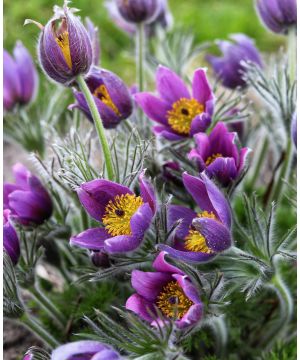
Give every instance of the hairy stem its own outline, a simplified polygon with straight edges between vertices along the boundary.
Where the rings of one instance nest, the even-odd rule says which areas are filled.
[[[268,136],[266,136],[263,143],[255,168],[252,178],[249,185],[250,185],[251,189],[253,189],[260,173],[261,169],[263,163],[266,158],[266,152],[268,148],[269,144],[269,141]]]
[[[105,130],[99,113],[94,100],[93,96],[90,91],[83,77],[81,75],[77,77],[77,81],[81,90],[84,95],[91,113],[92,117],[94,121],[98,136],[103,152],[105,163],[107,169],[107,173],[109,180],[114,180],[114,173],[111,153],[105,133]]]

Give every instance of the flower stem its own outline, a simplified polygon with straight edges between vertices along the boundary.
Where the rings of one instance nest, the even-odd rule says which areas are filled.
[[[36,282],[34,286],[33,286],[29,289],[34,298],[56,323],[62,328],[64,328],[66,324],[67,320],[63,314],[61,312],[49,298],[44,294]]]
[[[145,51],[144,36],[145,28],[144,23],[140,23],[137,25],[136,46],[136,54],[137,58],[136,62],[137,70],[137,82],[139,86],[139,92],[142,92],[144,89],[144,67]]]
[[[43,327],[39,322],[26,312],[25,312],[21,318],[20,319],[21,322],[35,334],[48,346],[53,349],[54,348],[58,347],[60,345],[58,341],[50,334]]]
[[[292,26],[289,30],[288,35],[288,56],[289,74],[291,82],[294,82],[296,78],[297,66],[297,36],[296,27]]]
[[[81,90],[84,95],[86,100],[96,127],[97,132],[98,136],[103,152],[109,180],[114,180],[114,172],[111,153],[105,133],[105,130],[99,113],[94,100],[93,96],[90,91],[83,77],[81,75],[77,77],[77,81]]]
[[[259,156],[252,178],[249,185],[250,185],[251,189],[253,189],[257,180],[258,177],[261,170],[261,167],[263,163],[266,158],[266,152],[268,148],[269,144],[269,141],[268,136],[266,136],[263,143]]]

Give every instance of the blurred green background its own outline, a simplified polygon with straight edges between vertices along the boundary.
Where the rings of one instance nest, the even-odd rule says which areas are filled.
[[[258,46],[262,51],[275,51],[283,42],[283,38],[270,33],[262,26],[255,12],[254,0],[169,0],[169,5],[174,17],[174,27],[180,27],[193,33],[197,44],[207,40],[224,39],[231,33],[242,32],[255,39]],[[104,6],[104,0],[73,0],[71,6],[81,9],[80,15],[84,18],[88,15],[100,29],[102,54],[101,62],[103,66],[118,73],[128,80],[132,73],[132,61],[128,54],[133,49],[131,45],[132,39],[126,34],[119,30],[110,19]],[[33,19],[45,24],[52,15],[52,9],[55,4],[61,5],[63,1],[51,0],[4,0],[4,47],[10,51],[13,47],[16,40],[21,39],[26,46],[34,53],[39,31],[37,27],[33,25],[23,26],[24,20],[28,18]]]

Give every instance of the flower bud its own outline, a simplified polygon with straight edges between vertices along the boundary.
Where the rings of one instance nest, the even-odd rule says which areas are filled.
[[[93,96],[105,128],[109,129],[114,128],[119,124],[121,120],[128,118],[132,112],[132,102],[130,94],[124,82],[115,74],[109,71],[95,67],[93,67],[86,79],[86,82]],[[74,93],[77,103],[70,105],[68,109],[78,108],[87,116],[90,121],[92,121],[92,117],[84,95],[82,92],[75,91]]]
[[[125,20],[130,22],[137,23],[145,22],[147,23],[153,21],[157,16],[161,8],[160,0],[116,0],[117,6],[120,13]]]
[[[278,33],[282,33],[286,34],[291,26],[296,26],[297,22],[297,5],[296,0],[257,0],[256,5],[257,11],[263,23],[267,28],[273,32]]]
[[[20,41],[18,41],[15,46],[13,53],[13,58],[5,49],[3,55],[3,91],[4,109],[7,111],[11,110],[16,104],[25,105],[31,102],[35,96],[38,84],[38,75],[32,58],[30,54]]]
[[[3,245],[5,250],[11,259],[13,263],[13,264],[17,264],[18,260],[20,256],[20,246],[18,236],[13,226],[10,221],[11,210],[7,209],[3,211]]]
[[[65,3],[63,10],[55,6],[55,15],[46,25],[43,29],[40,37],[38,46],[39,58],[43,69],[48,76],[57,82],[67,85],[71,84],[78,75],[85,74],[89,71],[93,58],[92,46],[90,38],[86,29],[77,16],[74,15],[72,10],[68,8]]]
[[[94,266],[101,268],[107,268],[110,266],[110,262],[109,257],[105,252],[101,251],[92,251],[90,255],[90,258]]]

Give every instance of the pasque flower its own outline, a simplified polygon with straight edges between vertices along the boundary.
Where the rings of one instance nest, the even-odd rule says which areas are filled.
[[[157,272],[146,272],[135,270],[132,272],[131,283],[137,293],[129,297],[126,303],[126,308],[136,313],[143,319],[149,322],[154,326],[161,323],[161,319],[157,314],[156,309],[157,307],[166,318],[166,320],[170,319],[174,320],[178,328],[186,328],[194,325],[201,319],[203,311],[203,306],[196,288],[187,276],[182,271],[168,263],[165,258],[165,252],[161,252],[153,263],[153,267]]]
[[[207,55],[206,59],[212,66],[216,75],[220,78],[224,86],[233,89],[239,86],[244,87],[246,83],[243,77],[244,75],[245,69],[243,65],[243,61],[250,61],[262,67],[262,60],[259,52],[255,45],[253,40],[244,34],[234,34],[229,37],[232,41],[219,41],[218,46],[224,56],[218,57],[211,55]]]
[[[63,8],[54,7],[54,15],[45,26],[39,25],[42,30],[39,40],[38,46],[38,50],[40,62],[43,69],[48,76],[55,81],[67,85],[72,84],[77,76],[86,74],[89,70],[93,60],[93,54],[90,36],[78,17],[74,15],[74,10],[67,8],[67,0]]]
[[[4,109],[7,111],[11,110],[16,104],[25,105],[31,102],[35,96],[38,85],[38,75],[32,58],[27,49],[23,46],[22,42],[18,41],[13,51],[13,58],[5,49],[3,52],[3,97]]]
[[[291,133],[292,139],[296,147],[297,147],[297,112],[296,110],[292,118],[291,129]]]
[[[169,140],[179,140],[188,137],[190,137],[199,132],[204,132],[210,125],[213,112],[214,104],[215,99],[207,79],[205,69],[197,69],[194,74],[192,88],[192,96],[181,78],[173,71],[163,66],[159,66],[156,73],[156,84],[159,98],[147,92],[139,93],[134,95],[135,100],[149,118],[161,124],[153,129],[155,133]]]
[[[183,206],[175,205],[170,205],[168,211],[168,226],[171,230],[178,222],[179,224],[177,227],[170,246],[165,244],[159,245],[159,249],[165,251],[173,257],[188,262],[201,262],[209,260],[218,254],[231,246],[231,212],[229,204],[223,194],[213,182],[203,173],[198,178],[185,173],[183,175],[183,182],[186,189],[194,199],[199,208],[197,212]]]
[[[97,341],[83,340],[65,344],[60,346],[53,351],[51,355],[51,360],[120,360],[122,359],[119,353],[114,350],[113,348],[106,344]]]
[[[122,80],[115,74],[107,70],[101,69],[93,66],[85,81],[94,97],[95,102],[101,117],[104,127],[108,129],[114,128],[123,120],[127,118],[131,115],[133,107],[132,104],[131,96],[128,89]],[[78,108],[87,116],[90,121],[93,121],[90,110],[83,93],[78,91],[74,91],[74,95],[77,101],[76,103],[69,106],[69,109]]]
[[[139,177],[140,196],[136,195],[127,187],[114,182],[102,179],[97,179],[83,184],[78,188],[77,193],[80,201],[90,216],[102,223],[105,227],[101,227],[89,229],[71,238],[70,244],[92,250],[104,250],[109,253],[119,253],[131,251],[137,248],[143,240],[144,234],[149,227],[156,210],[156,201],[153,188],[145,179],[143,171]]]
[[[268,29],[276,33],[287,33],[288,29],[292,26],[296,26],[297,22],[297,4],[296,0],[256,0],[256,7],[262,21]]]
[[[91,41],[92,47],[92,51],[93,55],[92,59],[92,64],[96,66],[99,65],[100,55],[100,47],[99,30],[88,17],[85,20],[85,26],[86,28]]]
[[[161,0],[116,0],[117,7],[121,15],[126,21],[134,23],[138,23],[145,22],[145,23],[153,21],[157,17],[160,10]]]
[[[5,250],[10,257],[13,263],[16,264],[18,261],[20,254],[20,248],[19,239],[15,229],[14,228],[10,220],[10,216],[11,212],[8,208],[3,211],[3,245]]]
[[[51,199],[47,191],[38,178],[31,173],[26,167],[19,163],[13,166],[13,171],[15,179],[15,183],[4,183],[4,208],[10,210],[12,217],[24,225],[41,224],[51,216],[53,207]]]
[[[217,178],[219,182],[225,186],[240,176],[245,167],[247,156],[251,150],[245,147],[239,150],[238,146],[236,144],[237,137],[235,132],[229,132],[224,123],[219,122],[208,136],[203,133],[199,133],[194,136],[196,148],[191,150],[188,157],[196,161],[200,171],[205,171],[209,176],[213,176]]]

